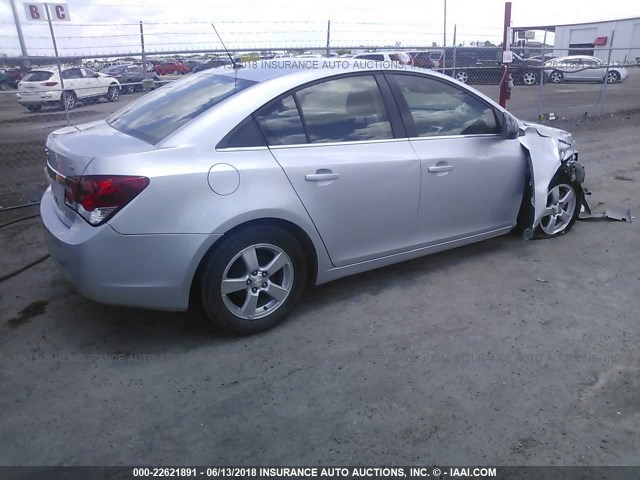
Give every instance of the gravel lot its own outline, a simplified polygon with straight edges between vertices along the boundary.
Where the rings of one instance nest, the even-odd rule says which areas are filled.
[[[197,310],[182,314],[116,308],[85,301],[61,276],[50,259],[0,284],[0,465],[104,465],[283,464],[637,465],[640,448],[640,325],[638,321],[640,281],[640,222],[578,221],[572,232],[558,239],[526,242],[510,235],[330,283],[310,290],[289,320],[274,330],[248,338],[225,337],[211,328]],[[595,212],[614,205],[640,210],[640,145],[636,139],[640,126],[640,111],[597,118],[589,117],[552,124],[575,132]],[[61,122],[59,112],[34,116],[2,104],[0,111],[0,142],[3,146],[0,206],[32,200],[43,183],[40,160],[10,162],[5,145],[38,143]],[[40,257],[45,251],[38,217],[0,229],[0,275]],[[72,112],[77,122],[103,117],[114,105],[101,103]],[[35,212],[34,208],[0,216],[0,223]],[[20,118],[48,116],[42,123],[21,123]],[[119,107],[132,97],[122,97]]]

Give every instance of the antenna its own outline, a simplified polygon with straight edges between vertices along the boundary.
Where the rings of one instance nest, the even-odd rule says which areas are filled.
[[[225,45],[214,24],[215,23],[211,23],[212,26],[219,40],[222,45],[232,64],[234,69],[237,69],[242,68],[242,65],[237,64],[228,50]]]

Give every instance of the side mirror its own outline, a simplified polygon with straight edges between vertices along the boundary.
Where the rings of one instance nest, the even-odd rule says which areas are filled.
[[[503,115],[502,134],[505,139],[516,139],[519,135],[519,128],[517,122],[513,116],[505,112]]]

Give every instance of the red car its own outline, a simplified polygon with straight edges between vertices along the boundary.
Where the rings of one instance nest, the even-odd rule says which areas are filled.
[[[153,69],[158,75],[168,75],[173,74],[173,75],[189,73],[190,69],[187,65],[179,62],[169,62],[171,63],[166,63],[155,65]]]

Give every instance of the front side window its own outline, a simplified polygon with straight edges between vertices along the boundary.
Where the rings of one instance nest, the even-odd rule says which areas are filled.
[[[377,140],[393,138],[391,126],[381,94],[374,76],[370,75],[360,75],[326,81],[300,90],[295,94],[299,103],[307,133],[310,143],[316,143]]]
[[[223,75],[206,75],[190,77],[167,85],[146,95],[139,100],[116,112],[107,118],[107,123],[112,127],[124,133],[155,145],[188,122],[224,100],[256,83],[250,80]]]
[[[500,133],[500,128],[497,122],[492,108],[480,100],[468,93],[444,82],[420,76],[392,74],[403,97],[406,101],[412,117],[419,137],[429,137],[453,135],[494,134]]]

